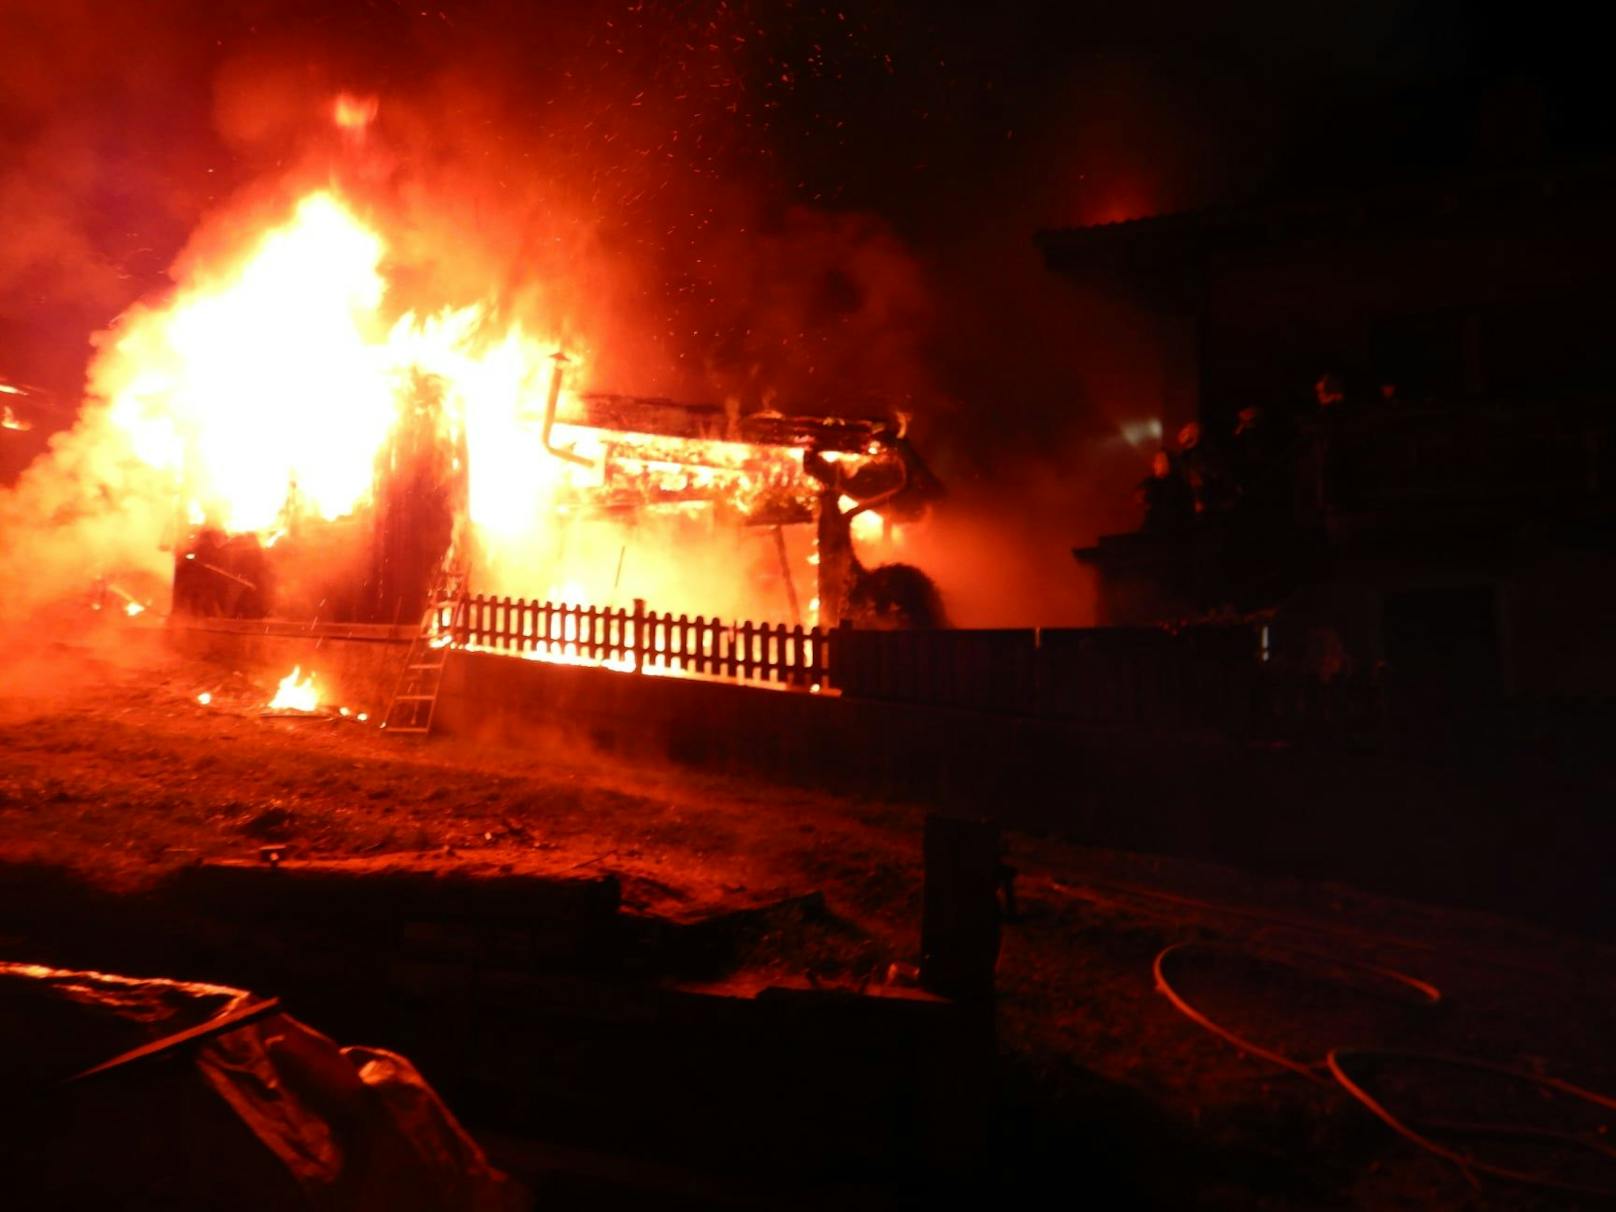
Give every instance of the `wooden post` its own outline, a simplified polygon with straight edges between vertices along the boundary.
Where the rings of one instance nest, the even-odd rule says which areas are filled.
[[[929,991],[960,1000],[985,1001],[992,997],[999,945],[998,878],[1000,863],[999,828],[992,821],[949,817],[933,813],[926,817],[923,843],[924,865],[921,983]]]
[[[464,648],[468,642],[469,638],[468,616],[470,599],[468,594],[463,590],[456,602],[452,619],[452,629],[455,646]]]
[[[635,672],[640,672],[643,668],[644,660],[647,644],[647,638],[645,634],[645,599],[635,598],[633,602],[633,632],[632,665]]]

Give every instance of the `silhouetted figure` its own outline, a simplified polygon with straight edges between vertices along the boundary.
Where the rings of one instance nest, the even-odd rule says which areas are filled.
[[[1138,498],[1145,509],[1141,530],[1147,533],[1160,534],[1180,534],[1188,529],[1194,519],[1195,503],[1193,490],[1168,450],[1159,450],[1153,458],[1151,476],[1142,481],[1138,490]]]
[[[1321,412],[1326,412],[1338,408],[1346,402],[1346,392],[1344,382],[1340,375],[1332,371],[1327,371],[1319,376],[1313,385],[1315,400]]]
[[[1257,406],[1249,406],[1239,411],[1231,440],[1231,466],[1238,497],[1237,510],[1248,521],[1271,523],[1289,520],[1294,482],[1294,436],[1272,413]]]
[[[1361,440],[1366,424],[1373,424],[1373,410],[1367,411],[1349,401],[1343,380],[1335,372],[1326,372],[1315,382],[1314,391],[1318,409],[1312,431],[1313,438],[1310,465],[1315,485],[1313,498],[1321,511],[1352,510],[1358,506],[1360,496],[1352,449],[1355,441]]]
[[[1228,463],[1221,449],[1208,441],[1199,423],[1189,422],[1178,432],[1179,465],[1192,491],[1195,512],[1199,514],[1217,514],[1226,511],[1234,501],[1235,489]]]
[[[1308,629],[1305,644],[1304,662],[1307,672],[1319,681],[1327,684],[1346,676],[1351,672],[1351,659],[1344,645],[1340,633],[1332,626],[1316,626]]]

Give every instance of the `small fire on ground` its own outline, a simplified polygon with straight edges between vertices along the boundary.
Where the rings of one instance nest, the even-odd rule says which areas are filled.
[[[370,718],[369,713],[344,706],[321,706],[323,692],[313,671],[305,674],[299,664],[279,681],[276,693],[264,708],[264,713],[292,713],[342,719],[365,724]],[[214,701],[213,692],[202,692],[195,697],[201,706],[210,706]]]
[[[303,676],[300,666],[294,666],[293,670],[279,682],[277,692],[268,705],[271,710],[290,710],[306,712],[315,712],[319,705],[319,691],[312,672]]]

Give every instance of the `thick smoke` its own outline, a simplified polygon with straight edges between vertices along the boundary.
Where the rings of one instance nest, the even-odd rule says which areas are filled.
[[[36,455],[47,440],[50,446],[10,490],[0,490],[0,566],[6,615],[26,612],[65,593],[86,592],[97,569],[114,568],[160,576],[165,558],[158,549],[173,513],[147,470],[106,444],[100,410],[87,403],[77,430],[50,434],[72,421],[74,410],[54,403],[80,397],[92,336],[140,296],[162,285],[162,270],[209,197],[207,93],[201,78],[207,35],[203,6],[105,6],[92,3],[26,4],[8,2],[0,5],[0,142],[0,211],[6,218],[0,249],[0,378],[40,385],[44,391],[16,403],[34,427],[27,433],[0,432],[0,443]],[[161,37],[138,55],[152,23],[194,17],[190,35]],[[3,465],[14,475],[24,460],[8,448]]]
[[[521,322],[584,355],[581,387],[828,412],[899,405],[932,395],[919,352],[928,298],[914,260],[877,217],[804,207],[781,182],[752,78],[760,27],[721,6],[710,17],[593,7],[535,17],[523,6],[485,5],[415,17],[402,12],[337,14],[269,4],[216,14],[199,5],[171,4],[108,23],[98,7],[6,11],[7,46],[24,49],[4,91],[6,131],[24,148],[0,187],[26,238],[0,261],[6,374],[51,382],[71,399],[74,361],[89,386],[77,428],[59,436],[0,503],[6,570],[28,569],[32,601],[78,591],[94,572],[161,568],[175,504],[110,432],[97,393],[118,315],[133,302],[203,276],[306,189],[332,184],[389,237],[390,304],[399,311],[492,302],[490,323]],[[378,120],[362,135],[334,128],[329,107],[340,90],[378,98]],[[99,329],[100,356],[83,342]],[[46,64],[77,65],[58,76]]]

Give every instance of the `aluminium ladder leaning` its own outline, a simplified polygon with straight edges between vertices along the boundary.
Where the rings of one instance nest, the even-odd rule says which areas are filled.
[[[454,628],[464,607],[463,596],[466,577],[463,571],[442,569],[432,586],[418,632],[409,645],[405,662],[382,726],[389,735],[427,735],[431,729]],[[445,606],[449,607],[449,618],[445,626],[443,612]]]

